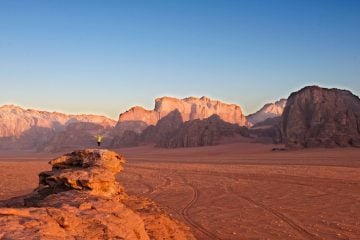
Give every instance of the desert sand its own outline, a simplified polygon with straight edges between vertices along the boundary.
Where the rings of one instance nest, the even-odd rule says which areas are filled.
[[[151,198],[174,217],[188,224],[198,239],[360,239],[360,149],[354,148],[328,149],[314,149],[272,152],[273,144],[236,143],[209,147],[178,149],[157,149],[149,146],[123,149],[118,149],[127,159],[124,170],[118,177],[128,193]],[[62,154],[41,154],[18,152],[1,152],[0,157],[0,199],[5,199],[31,192],[38,184],[37,173],[51,168],[47,161]]]

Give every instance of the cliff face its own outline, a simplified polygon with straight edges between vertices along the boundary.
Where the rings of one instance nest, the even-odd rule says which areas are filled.
[[[315,86],[306,87],[297,92],[291,94],[289,98],[283,114],[282,126],[283,138],[288,147],[324,147],[347,146],[360,146],[360,99],[349,91],[336,89],[328,89]]]
[[[196,98],[192,97],[181,99],[166,97],[155,99],[155,106],[154,110],[146,110],[140,107],[134,107],[119,116],[119,120],[115,129],[116,134],[120,135],[129,130],[140,133],[146,128],[151,125],[155,126],[159,120],[165,117],[170,113],[176,110],[180,113],[181,117],[184,122],[186,121],[198,119],[205,119],[215,114],[219,116],[224,121],[242,126],[246,126],[248,123],[242,111],[240,106],[233,104],[227,104],[216,100],[212,100],[206,97]]]
[[[213,115],[208,118],[200,120],[199,119],[188,121],[182,124],[170,134],[168,134],[163,137],[159,138],[157,142],[157,146],[162,147],[169,148],[190,147],[209,146],[219,144],[222,139],[226,137],[244,136],[247,137],[248,135],[247,129],[236,124],[232,124],[224,121],[217,115]]]
[[[121,136],[115,137],[111,145],[114,148],[120,147],[135,146],[146,144],[153,144],[157,147],[166,148],[172,148],[193,147],[208,146],[220,144],[226,137],[233,139],[235,141],[237,137],[250,137],[247,127],[242,127],[237,124],[232,124],[224,121],[217,115],[213,115],[208,118],[191,120],[184,122],[179,111],[178,110],[174,110],[159,120],[155,126],[150,125],[140,133],[129,130],[125,131]]]
[[[76,151],[50,161],[53,170],[39,173],[39,187],[29,195],[1,202],[0,206],[0,238],[5,239],[138,239],[142,240],[157,239],[195,239],[186,225],[172,219],[153,202],[147,199],[127,195],[120,183],[116,181],[115,175],[120,172],[125,161],[124,157],[108,150],[88,149],[80,151]]]
[[[10,105],[0,107],[0,149],[23,149],[43,151],[59,151],[70,150],[74,148],[83,148],[95,146],[95,136],[99,134],[104,136],[102,145],[106,147],[111,145],[114,146],[133,146],[141,142],[155,143],[160,146],[165,145],[159,142],[166,142],[169,137],[183,122],[197,120],[204,120],[215,114],[219,116],[223,121],[233,124],[243,126],[248,124],[239,106],[232,104],[227,104],[204,97],[200,98],[193,97],[182,99],[167,97],[155,99],[155,106],[154,110],[146,110],[141,107],[134,107],[127,111],[121,114],[117,123],[114,121],[105,117],[93,115],[70,115],[33,110],[30,109],[26,110],[22,108]],[[145,128],[146,132],[142,134]]]
[[[279,117],[281,116],[286,105],[287,100],[285,99],[279,99],[281,100],[274,102],[276,103],[269,103],[264,105],[260,110],[253,114],[247,115],[247,120],[251,123],[249,124],[255,125],[266,120],[266,119]]]
[[[215,114],[219,116],[224,121],[242,126],[246,125],[247,121],[244,115],[240,106],[233,104],[227,104],[216,100],[212,100],[206,97],[197,98],[191,97],[180,100],[175,98],[164,97],[162,98],[156,99],[155,108],[155,112],[159,113],[160,118],[165,116],[176,109],[180,112],[183,121],[187,121],[191,120],[208,118]]]

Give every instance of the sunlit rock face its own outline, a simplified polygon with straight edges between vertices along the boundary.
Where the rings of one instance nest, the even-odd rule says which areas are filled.
[[[240,106],[233,104],[229,104],[225,103],[205,97],[198,98],[192,97],[180,99],[169,97],[163,97],[155,100],[155,106],[154,110],[146,110],[141,107],[134,107],[120,115],[119,120],[115,129],[118,135],[120,135],[126,131],[130,130],[140,134],[145,128],[152,125],[155,126],[159,120],[167,116],[167,115],[175,110],[179,111],[181,117],[184,122],[186,121],[198,119],[205,119],[215,114],[219,116],[223,121],[244,126],[249,125],[244,115]]]
[[[165,116],[169,113],[176,109],[180,112],[182,117],[183,121],[208,118],[213,115],[217,115],[223,120],[227,122],[237,124],[243,126],[247,124],[246,118],[245,117],[240,106],[233,104],[229,104],[225,103],[205,97],[198,98],[192,97],[187,98],[183,99],[179,99],[167,97],[156,99],[155,106],[155,111],[159,113],[160,118]]]
[[[195,239],[189,229],[183,224],[172,219],[153,202],[145,198],[127,195],[120,183],[116,181],[115,177],[123,168],[125,161],[123,156],[109,150],[85,149],[64,155],[51,161],[52,170],[39,173],[39,187],[28,195],[0,202],[0,239],[138,239],[142,240],[157,239],[176,239],[180,240]]]
[[[287,100],[285,99],[280,99],[280,100],[273,103],[269,103],[264,105],[260,110],[255,113],[251,114],[247,116],[247,119],[251,125],[255,125],[266,120],[266,119],[279,117],[281,116],[286,105]]]
[[[323,88],[316,86],[311,86],[304,88],[297,92],[292,93],[288,99],[286,106],[283,113],[282,126],[283,138],[287,146],[292,148],[315,147],[360,146],[360,99],[349,91],[345,90]]]

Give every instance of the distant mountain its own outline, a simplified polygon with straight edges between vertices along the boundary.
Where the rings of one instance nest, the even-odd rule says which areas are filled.
[[[175,110],[178,110],[183,121],[186,121],[198,119],[205,119],[214,114],[218,115],[224,121],[241,126],[247,126],[248,124],[240,106],[233,104],[229,104],[216,100],[211,100],[210,98],[204,97],[198,98],[192,97],[180,99],[169,97],[163,97],[155,100],[155,106],[154,110],[147,110],[141,107],[134,107],[120,115],[119,120],[115,128],[116,135],[122,135],[125,131],[129,130],[140,133],[149,126],[155,126],[159,120],[166,116],[171,112]]]
[[[222,120],[219,116],[214,114],[208,118],[200,120],[200,119],[191,120],[183,123],[177,129],[173,130],[172,134],[163,136],[163,137],[158,139],[156,146],[161,147],[170,148],[189,147],[210,146],[219,144],[224,137],[232,137],[241,136],[248,137],[248,132],[246,127],[241,127],[237,124],[233,124]]]
[[[62,151],[77,148],[95,147],[95,137],[98,133],[104,136],[102,147],[121,147],[148,144],[166,148],[202,146],[220,144],[222,139],[229,137],[244,136],[271,140],[277,143],[283,142],[289,147],[307,147],[360,146],[360,99],[349,91],[336,89],[329,89],[312,86],[291,94],[288,100],[282,99],[274,103],[266,104],[262,109],[246,118],[238,105],[224,103],[204,97],[198,98],[192,97],[181,99],[166,97],[156,99],[154,110],[147,110],[141,107],[134,107],[120,115],[118,122],[103,116],[91,115],[69,115],[61,113],[26,109],[12,105],[5,105],[0,108],[0,149],[25,149],[43,151]],[[249,125],[253,127],[248,130]]]
[[[154,144],[156,147],[169,148],[193,147],[217,145],[225,138],[228,137],[230,138],[239,136],[246,137],[250,137],[246,127],[242,127],[237,124],[234,124],[223,121],[219,116],[214,114],[208,118],[189,120],[184,122],[179,111],[176,109],[158,121],[155,126],[151,125],[149,126],[140,133],[135,132],[127,129],[121,136],[116,136],[113,141],[112,147],[118,147],[135,146],[150,143]]]
[[[318,147],[355,146],[360,147],[360,100],[358,96],[353,95],[350,91],[344,90],[323,88],[316,86],[311,86],[304,88],[297,92],[292,93],[289,98],[285,109],[283,113],[282,126],[282,133],[285,144],[290,148],[305,147]]]
[[[103,146],[107,147],[112,146],[132,146],[142,143],[151,143],[161,146],[167,145],[167,141],[182,124],[187,121],[200,120],[204,120],[215,114],[223,121],[238,126],[243,126],[248,124],[240,106],[233,104],[227,104],[216,100],[212,100],[206,97],[198,98],[191,97],[182,99],[178,99],[169,97],[163,97],[155,100],[155,106],[154,110],[146,110],[141,107],[134,107],[124,113],[120,114],[118,122],[102,116],[92,115],[69,115],[61,113],[26,109],[12,105],[5,105],[0,108],[0,149],[25,149],[43,151],[57,151],[70,150],[76,148],[93,147],[95,142],[95,135],[100,134],[105,135],[103,142]],[[146,128],[146,132],[142,133]]]
[[[91,136],[98,133],[112,128],[116,125],[116,121],[102,116],[92,115],[67,115],[62,113],[42,111],[30,109],[24,109],[20,107],[12,105],[5,105],[0,108],[0,148],[13,149],[36,149],[44,147],[44,145],[48,145],[50,141],[61,133],[68,131],[73,132],[62,143],[58,142],[58,144],[70,143],[72,141],[73,143],[78,142],[77,145],[82,145],[79,137],[75,135],[76,131],[68,130],[72,128],[80,128],[83,135],[85,132]]]
[[[269,118],[273,118],[281,116],[286,105],[287,100],[285,99],[279,99],[281,100],[274,102],[276,103],[269,103],[264,105],[260,110],[255,113],[251,114],[246,117],[247,119],[251,124],[252,125],[262,122]]]

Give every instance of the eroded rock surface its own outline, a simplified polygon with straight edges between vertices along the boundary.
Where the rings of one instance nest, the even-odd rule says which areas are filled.
[[[154,203],[147,199],[127,195],[121,186],[115,179],[115,175],[122,170],[122,165],[125,161],[122,156],[107,150],[88,149],[81,151],[76,151],[51,161],[52,171],[43,172],[39,174],[39,187],[27,196],[17,198],[1,202],[0,206],[7,206],[0,209],[0,239],[6,239],[195,239],[186,226],[179,222],[172,219]]]
[[[219,144],[221,140],[227,137],[231,137],[232,138],[238,136],[248,137],[248,131],[246,127],[241,127],[236,124],[232,124],[224,121],[217,115],[213,115],[206,119],[201,120],[199,119],[191,121],[188,121],[179,126],[172,134],[163,136],[157,143],[157,146],[162,147],[169,148],[190,147],[209,146]]]
[[[297,92],[291,94],[287,102],[283,115],[282,129],[283,139],[288,147],[294,148],[311,147],[318,147],[355,146],[360,147],[360,99],[349,91],[345,90],[323,88],[316,86],[312,86],[304,88]]]
[[[219,116],[224,121],[241,126],[247,126],[248,124],[245,115],[244,115],[240,106],[233,104],[229,104],[216,100],[205,97],[198,98],[192,97],[181,99],[170,97],[164,97],[155,99],[155,106],[154,110],[146,110],[141,107],[134,107],[120,115],[119,120],[115,129],[115,133],[118,135],[122,135],[125,131],[130,130],[139,134],[149,126],[155,126],[159,120],[171,113],[175,110],[179,112],[181,117],[184,122],[199,119],[205,119],[215,114]]]

